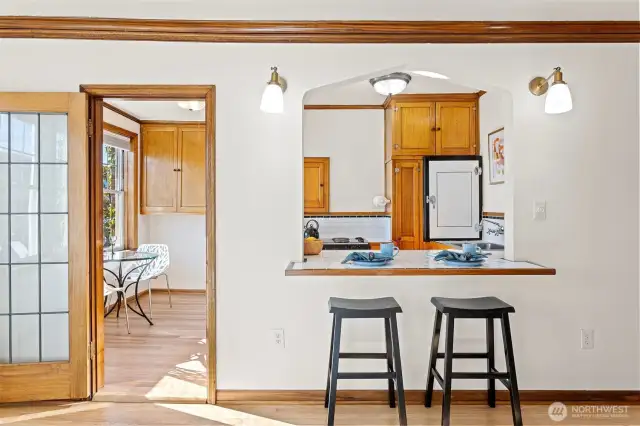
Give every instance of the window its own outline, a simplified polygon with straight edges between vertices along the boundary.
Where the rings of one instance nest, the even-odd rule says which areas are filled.
[[[109,248],[113,247],[114,250],[120,250],[124,248],[125,244],[125,193],[124,162],[125,150],[108,145],[103,145],[103,226],[104,244],[105,248]]]

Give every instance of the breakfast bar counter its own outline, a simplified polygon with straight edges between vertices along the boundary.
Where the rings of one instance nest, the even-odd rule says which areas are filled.
[[[493,252],[483,265],[474,267],[464,267],[450,266],[441,261],[436,261],[434,257],[440,250],[402,250],[391,263],[383,266],[358,266],[351,264],[341,264],[342,260],[352,251],[332,250],[323,250],[319,255],[305,256],[306,262],[290,262],[285,271],[286,276],[399,276],[424,275],[555,275],[557,270],[528,262],[520,261],[515,262],[502,259],[502,252]]]

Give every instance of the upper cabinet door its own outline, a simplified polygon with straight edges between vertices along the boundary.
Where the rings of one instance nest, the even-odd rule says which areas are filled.
[[[421,246],[421,225],[422,215],[421,204],[423,199],[422,190],[422,159],[412,159],[410,160],[394,160],[393,180],[392,231],[394,241],[398,244],[399,248],[406,250],[419,249]]]
[[[177,208],[176,192],[177,184],[177,149],[178,129],[174,126],[144,126],[141,144],[142,177],[141,182],[141,213],[176,212]]]
[[[428,168],[426,183],[428,189],[429,203],[425,205],[425,215],[429,226],[425,233],[426,239],[475,239],[480,238],[480,233],[476,230],[481,220],[480,179],[480,160],[476,158],[472,160],[447,160],[443,161],[435,160],[427,160]]]
[[[392,156],[409,155],[431,155],[435,154],[435,106],[433,102],[398,102],[396,105],[394,126],[395,132],[391,149]]]
[[[477,139],[477,103],[470,101],[456,101],[452,102],[440,102],[436,103],[436,155],[472,155],[476,154],[478,140]]]
[[[205,213],[206,206],[205,177],[205,127],[204,126],[181,126],[178,130],[178,200],[177,212],[181,213]]]
[[[319,157],[306,157],[304,160],[304,209],[305,213],[310,213],[329,212],[329,158]]]

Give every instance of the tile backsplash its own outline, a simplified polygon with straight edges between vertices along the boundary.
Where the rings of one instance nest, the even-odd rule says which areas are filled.
[[[346,237],[350,238],[361,237],[366,239],[371,242],[391,241],[391,218],[387,216],[351,217],[304,216],[304,222],[305,226],[309,220],[314,219],[319,223],[319,231],[321,239],[329,239],[337,237]]]

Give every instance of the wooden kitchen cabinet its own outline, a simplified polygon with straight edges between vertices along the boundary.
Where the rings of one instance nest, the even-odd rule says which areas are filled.
[[[323,157],[304,157],[304,213],[318,213],[329,212],[329,168],[330,162],[329,158]]]
[[[204,214],[206,209],[205,192],[205,155],[206,133],[204,124],[153,124],[141,126],[142,133],[140,154],[141,162],[141,214],[172,213],[187,213]]]
[[[392,228],[392,238],[401,250],[421,249],[422,243],[422,204],[423,180],[422,159],[402,159],[388,162],[385,166],[389,169],[387,176],[391,174],[392,184],[387,188],[393,192],[386,196],[392,200],[391,206]]]
[[[393,96],[385,106],[385,162],[394,159],[436,155],[471,155],[476,154],[479,146],[478,133],[478,93],[469,93],[467,94],[443,94],[399,95]]]

